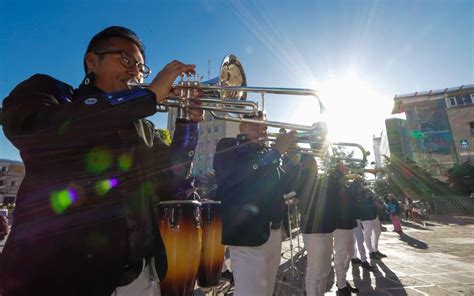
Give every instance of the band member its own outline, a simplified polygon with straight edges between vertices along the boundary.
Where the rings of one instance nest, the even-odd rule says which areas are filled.
[[[129,89],[127,82],[131,79],[141,80],[151,73],[145,62],[144,47],[137,35],[129,29],[115,26],[107,28],[93,37],[88,45],[83,61],[86,74],[78,90],[47,75],[36,74],[17,86],[3,102],[2,124],[5,135],[19,149],[26,168],[26,175],[19,190],[11,233],[0,258],[0,294],[4,296],[17,295],[109,295],[118,287],[132,282],[142,272],[144,260],[154,256],[158,265],[158,271],[161,276],[166,272],[166,259],[161,238],[153,226],[152,205],[159,198],[185,198],[185,192],[190,189],[189,168],[197,141],[197,123],[204,117],[201,110],[190,111],[190,121],[178,119],[174,142],[169,147],[154,139],[152,129],[141,119],[156,113],[156,104],[163,101],[172,89],[172,84],[179,73],[194,73],[194,66],[174,61],[165,66],[156,76],[148,89]]]
[[[235,295],[272,295],[280,260],[282,233],[281,227],[285,207],[283,194],[291,191],[291,181],[295,180],[298,168],[296,159],[288,166],[288,170],[284,171],[280,165],[282,155],[286,153],[295,140],[294,133],[282,134],[277,138],[276,143],[271,149],[264,146],[267,134],[267,128],[265,124],[243,123],[239,125],[240,133],[236,138],[225,138],[218,142],[214,162],[215,172],[218,186],[216,197],[221,203],[223,227],[222,234],[222,243],[229,246],[231,261],[235,284]],[[265,116],[261,113],[256,118],[262,118]]]
[[[342,163],[337,163],[334,174],[334,182],[328,186],[328,195],[331,196],[337,200],[337,210],[336,229],[333,233],[334,237],[334,265],[338,290],[336,295],[351,295],[351,292],[357,293],[359,290],[351,286],[346,280],[346,276],[351,258],[354,251],[354,243],[353,230],[356,226],[355,205],[356,207],[355,200],[346,187],[346,176],[348,172],[348,169],[346,165]]]
[[[370,257],[374,259],[379,259],[387,257],[385,254],[381,253],[378,249],[378,244],[381,233],[381,224],[378,215],[377,202],[379,202],[376,195],[373,192],[366,188],[362,188],[362,193],[360,201],[361,209],[362,209],[361,222],[363,229],[363,233],[365,244],[369,252]]]
[[[366,191],[364,189],[364,182],[361,178],[356,178],[350,186],[350,191],[354,198],[356,202],[356,213],[357,226],[353,229],[353,233],[355,241],[354,248],[354,252],[351,261],[353,266],[359,264],[365,269],[372,271],[376,269],[376,267],[370,265],[367,260],[367,256],[364,244],[364,237],[362,229],[362,225],[361,220],[370,220],[374,219],[374,213],[376,217],[375,209],[368,207],[367,200],[370,198],[366,195]],[[358,252],[360,259],[356,256]]]
[[[305,287],[306,295],[311,296],[316,296],[325,295],[327,279],[331,270],[331,259],[333,251],[333,232],[335,229],[335,218],[337,213],[335,211],[335,196],[327,193],[328,187],[332,188],[335,181],[333,176],[318,178],[318,170],[316,160],[312,157],[308,155],[302,155],[302,167],[300,175],[298,179],[296,190],[299,201],[299,208],[301,212],[301,230],[303,234],[304,245],[307,252],[307,266],[305,278]]]

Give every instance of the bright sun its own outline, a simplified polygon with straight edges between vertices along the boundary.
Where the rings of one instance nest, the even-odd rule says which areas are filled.
[[[372,150],[372,135],[379,135],[383,127],[385,118],[389,116],[392,102],[388,97],[383,95],[374,87],[368,82],[361,79],[355,73],[348,73],[344,75],[322,81],[313,81],[311,84],[319,93],[321,99],[325,105],[326,111],[323,118],[328,124],[330,140],[334,142],[353,142],[363,145],[367,150]],[[305,118],[305,121],[310,120],[314,121],[315,116],[312,108],[307,106],[307,104],[301,104],[293,115],[294,119],[298,119]]]

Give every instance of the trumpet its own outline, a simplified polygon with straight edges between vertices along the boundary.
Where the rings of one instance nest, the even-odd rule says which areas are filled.
[[[317,123],[318,129],[314,132],[301,132],[296,134],[296,146],[288,151],[299,154],[307,154],[325,160],[343,161],[350,164],[351,169],[363,169],[367,163],[367,156],[371,154],[360,144],[348,142],[330,142],[326,140],[327,132],[325,123]],[[349,147],[354,147],[361,151],[362,158],[357,158],[350,156],[340,156],[338,149],[348,148]],[[267,139],[270,144],[274,143],[280,133],[269,133]],[[306,144],[310,147],[302,147],[298,144]]]
[[[187,109],[198,109],[208,111],[214,118],[228,121],[264,124],[271,127],[291,129],[302,131],[316,131],[318,128],[317,123],[310,126],[284,122],[270,121],[265,118],[261,119],[247,118],[258,114],[258,112],[265,111],[265,95],[270,94],[285,95],[308,96],[314,98],[319,106],[319,114],[324,108],[316,90],[308,89],[284,88],[254,87],[247,86],[245,73],[240,62],[234,55],[230,54],[225,57],[221,65],[219,76],[205,82],[201,82],[197,74],[191,77],[187,76],[185,80],[182,75],[180,81],[172,87],[180,91],[179,96],[170,95],[161,103],[156,106],[162,110],[167,111],[169,107],[178,108],[178,118],[184,119],[188,119]],[[261,98],[262,106],[261,110],[257,101],[247,101],[247,94],[254,93],[260,94]],[[146,87],[150,84],[131,81],[127,84],[131,87]],[[200,91],[204,96],[200,98],[193,98],[192,95],[195,90]]]

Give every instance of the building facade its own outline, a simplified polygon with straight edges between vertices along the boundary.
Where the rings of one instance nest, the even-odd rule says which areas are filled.
[[[390,152],[386,129],[383,129],[379,136],[373,136],[373,146],[374,156],[375,168],[379,169],[383,167],[385,162],[385,157],[390,157]]]
[[[474,85],[470,85],[438,90],[433,90],[395,96],[392,114],[405,113],[406,117],[405,127],[408,134],[406,138],[412,151],[413,159],[417,164],[429,171],[435,176],[446,175],[446,172],[456,164],[468,160],[472,150],[462,151],[461,146],[461,140],[472,142],[471,126],[474,126],[474,118],[472,106],[474,99]]]
[[[448,118],[452,132],[454,147],[456,158],[458,164],[465,164],[474,165],[474,93],[474,89],[470,90],[466,88],[466,92],[460,92],[457,94],[452,94],[452,96],[448,98],[447,112]]]
[[[21,162],[4,159],[0,159],[0,205],[2,205],[16,202],[16,197],[21,183],[25,175],[25,168],[23,163]]]
[[[212,172],[213,170],[213,161],[217,144],[220,139],[229,137],[233,138],[236,137],[239,132],[239,123],[221,120],[217,120],[210,114],[206,110],[205,120],[199,123],[199,138],[193,162],[193,175],[198,176],[205,173]],[[170,110],[168,117],[168,128],[172,137],[174,133],[175,125],[177,110],[174,108]]]

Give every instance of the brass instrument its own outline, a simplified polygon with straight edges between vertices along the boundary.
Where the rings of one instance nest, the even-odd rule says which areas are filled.
[[[342,161],[351,163],[351,169],[363,169],[367,163],[367,156],[371,154],[360,144],[347,142],[332,142],[326,141],[327,129],[325,123],[317,123],[318,129],[314,132],[300,132],[296,134],[297,143],[296,147],[290,149],[290,151],[300,154],[308,154],[326,161],[332,159],[330,160]],[[344,157],[338,156],[337,148],[346,148],[348,147],[354,147],[360,150],[363,158]],[[273,144],[280,133],[270,133],[266,140]],[[310,147],[302,147],[298,144],[308,144]]]
[[[316,90],[308,89],[283,88],[251,87],[247,86],[245,73],[240,62],[234,55],[230,54],[225,57],[221,65],[219,76],[208,81],[204,82],[200,82],[197,74],[191,78],[186,75],[186,80],[181,79],[173,88],[181,90],[179,96],[170,95],[161,103],[157,106],[166,110],[170,107],[178,108],[178,118],[188,119],[187,109],[199,109],[208,111],[211,115],[217,119],[239,122],[262,124],[272,127],[292,129],[302,131],[314,131],[318,129],[316,123],[310,126],[283,122],[269,121],[265,118],[263,119],[247,118],[245,116],[257,115],[259,111],[264,111],[265,109],[265,94],[289,95],[306,96],[314,97],[319,105],[319,114],[324,107]],[[261,110],[259,110],[258,102],[246,100],[248,93],[256,93],[261,95],[262,106]],[[147,87],[149,84],[131,81],[127,84],[132,87]],[[198,90],[203,93],[203,97],[197,99],[192,97],[194,90]]]

